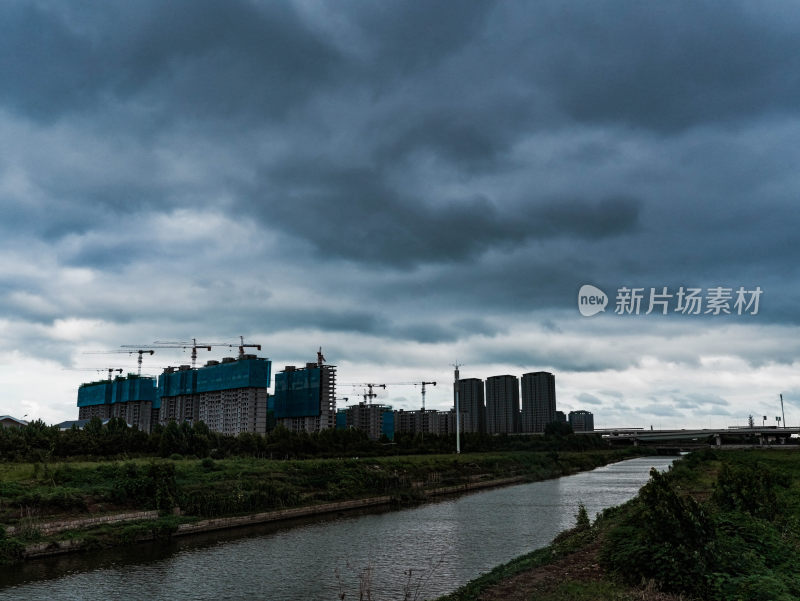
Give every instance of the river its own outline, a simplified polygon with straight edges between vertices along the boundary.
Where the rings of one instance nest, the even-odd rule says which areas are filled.
[[[632,498],[647,480],[650,466],[666,470],[673,457],[650,457],[633,459],[558,479],[487,490],[397,511],[339,515],[333,519],[314,519],[180,540],[165,544],[141,544],[121,549],[36,560],[0,571],[0,600],[156,600],[165,599],[220,600],[259,599],[298,601],[336,601],[344,591],[346,599],[358,599],[359,582],[369,586],[373,600],[384,601],[402,599],[406,588],[421,599],[435,597],[451,591],[497,565],[549,543],[557,533],[574,525],[578,504],[583,503],[591,515]]]

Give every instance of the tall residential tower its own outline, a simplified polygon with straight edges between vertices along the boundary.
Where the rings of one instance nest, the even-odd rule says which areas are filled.
[[[533,433],[544,432],[547,424],[556,421],[556,404],[555,379],[552,373],[542,371],[522,374],[522,432]]]
[[[486,433],[486,413],[484,389],[484,382],[478,378],[459,379],[459,410],[463,417],[464,428],[464,432]]]
[[[507,433],[514,433],[519,431],[519,415],[520,407],[519,402],[520,396],[519,379],[512,375],[500,375],[487,378],[485,386],[486,414],[486,430],[488,434]]]

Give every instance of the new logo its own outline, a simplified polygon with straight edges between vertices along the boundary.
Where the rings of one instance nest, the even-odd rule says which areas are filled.
[[[582,285],[578,293],[578,308],[582,316],[589,317],[604,311],[608,303],[608,297],[603,291],[592,285],[587,284]]]

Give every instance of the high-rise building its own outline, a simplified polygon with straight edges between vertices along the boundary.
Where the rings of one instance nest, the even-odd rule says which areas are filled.
[[[126,377],[120,376],[113,379],[82,384],[78,391],[79,420],[97,417],[101,419],[120,418],[130,425],[149,433],[157,418],[160,402],[157,392],[154,378],[130,374]]]
[[[450,411],[440,411],[432,409],[404,410],[394,410],[394,428],[397,433],[446,435],[455,433],[456,422],[454,408]],[[460,423],[461,432],[464,432],[464,415],[462,412]]]
[[[569,412],[569,422],[574,432],[589,432],[594,431],[594,426],[593,415],[591,412],[583,410],[577,410]]]
[[[306,432],[311,433],[336,427],[336,405],[335,400],[336,378],[336,366],[319,363],[306,363],[305,369],[287,365],[284,370],[275,376],[275,393],[274,412],[276,423],[294,432]]]
[[[209,361],[201,368],[193,369],[186,365],[177,368],[169,367],[159,376],[158,391],[161,405],[159,419],[163,425],[170,421],[194,423],[202,420],[212,431],[232,435],[247,432],[262,434],[266,432],[268,393],[271,375],[271,361],[252,355],[242,355],[237,359],[230,357],[217,361]]]
[[[487,378],[485,386],[486,416],[486,430],[488,434],[507,433],[519,432],[519,414],[520,408],[519,404],[520,392],[518,378],[512,375],[500,375]]]
[[[159,415],[159,422],[164,425],[173,420],[179,424],[184,422],[195,423],[199,420],[199,400],[196,395],[198,369],[193,369],[188,365],[182,365],[178,367],[167,367],[159,377],[158,384],[158,393],[161,400],[161,407]]]
[[[458,381],[459,403],[459,410],[462,416],[465,432],[486,433],[486,413],[484,389],[484,383],[481,379],[475,378],[465,378]]]
[[[366,432],[370,439],[377,440],[385,435],[389,440],[393,440],[395,430],[394,421],[394,411],[390,406],[379,404],[369,404],[365,402],[361,402],[356,405],[337,410],[336,417],[336,429],[356,429]]]
[[[522,431],[532,433],[544,432],[547,424],[556,421],[556,403],[555,380],[554,375],[548,372],[541,371],[523,374],[521,383],[522,391],[522,413],[521,417],[522,423]]]

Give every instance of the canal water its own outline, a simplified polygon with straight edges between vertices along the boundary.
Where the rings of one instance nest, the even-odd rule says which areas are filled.
[[[156,599],[330,601],[359,599],[359,586],[368,587],[373,601],[402,600],[407,590],[410,598],[433,598],[453,590],[495,566],[549,543],[557,533],[574,525],[578,504],[583,503],[591,515],[632,498],[647,480],[651,466],[664,471],[674,457],[648,457],[628,460],[586,472],[546,481],[487,490],[398,511],[339,515],[336,519],[310,520],[182,540],[166,544],[139,544],[129,548],[43,559],[0,570],[0,600],[152,600]]]

